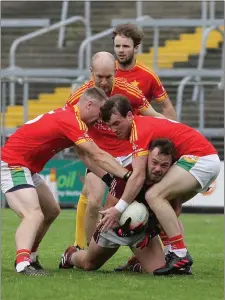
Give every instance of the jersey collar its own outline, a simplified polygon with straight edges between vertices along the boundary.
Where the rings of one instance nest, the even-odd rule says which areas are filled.
[[[135,64],[131,69],[125,70],[119,68],[119,64],[118,61],[115,61],[115,66],[116,70],[118,70],[122,72],[130,72],[134,71],[137,66],[138,63],[136,59],[135,62]]]

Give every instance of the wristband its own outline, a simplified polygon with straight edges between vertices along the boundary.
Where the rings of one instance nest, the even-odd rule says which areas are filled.
[[[128,171],[124,176],[123,178],[126,182],[128,180],[132,173],[132,171]]]
[[[121,199],[120,199],[116,205],[115,206],[116,209],[121,213],[123,213],[125,210],[129,205],[128,203]]]
[[[103,179],[101,180],[105,182],[108,187],[112,186],[111,185],[111,183],[113,179],[109,173],[107,173],[103,176],[102,177],[101,179]]]

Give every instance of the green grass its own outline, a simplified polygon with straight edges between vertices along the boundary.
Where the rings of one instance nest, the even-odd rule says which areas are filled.
[[[87,299],[108,300],[115,299],[120,300],[143,299],[168,300],[223,300],[224,283],[223,272],[224,261],[223,246],[223,216],[219,215],[183,215],[182,219],[185,227],[186,239],[191,253],[194,258],[193,276],[179,277],[155,277],[151,275],[135,274],[130,273],[122,274],[113,273],[112,269],[125,261],[130,254],[129,249],[124,247],[119,250],[116,255],[99,270],[95,272],[85,272],[81,270],[58,270],[58,264],[61,254],[67,246],[73,242],[74,226],[75,222],[74,217],[75,213],[71,210],[63,210],[43,241],[40,249],[41,261],[53,276],[42,278],[33,278],[17,275],[14,270],[13,266],[15,257],[14,240],[14,235],[16,227],[18,223],[18,219],[9,209],[2,210],[2,300],[26,300],[30,299],[35,300],[75,300],[79,299],[83,300]]]

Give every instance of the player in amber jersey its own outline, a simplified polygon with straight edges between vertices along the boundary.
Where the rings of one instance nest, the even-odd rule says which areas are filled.
[[[172,104],[165,89],[156,73],[149,69],[145,66],[136,61],[136,55],[143,38],[143,34],[141,30],[134,24],[121,24],[116,27],[113,32],[113,36],[114,50],[117,60],[116,65],[117,72],[116,73],[116,77],[124,77],[128,82],[137,87],[141,90],[150,103],[153,99],[161,105],[163,115],[171,119],[176,120],[176,114]]]
[[[75,107],[56,109],[27,122],[14,133],[10,137],[2,149],[1,156],[1,190],[5,195],[9,205],[16,214],[21,217],[21,222],[17,230],[15,238],[16,246],[16,261],[15,265],[17,273],[36,276],[45,274],[42,270],[41,266],[36,260],[35,254],[41,241],[48,229],[59,213],[60,209],[53,196],[50,190],[38,174],[50,158],[63,149],[73,146],[80,149],[85,153],[87,157],[84,161],[90,169],[104,179],[106,171],[111,173],[118,172],[119,176],[124,176],[127,172],[113,157],[99,148],[97,146],[88,135],[86,123],[90,123],[99,119],[100,108],[104,103],[107,98],[104,92],[100,89],[94,87],[86,90]]]
[[[115,59],[109,52],[99,52],[94,55],[92,59],[91,74],[92,72],[92,80],[85,84],[72,94],[67,102],[67,105],[74,105],[82,94],[88,87],[97,86],[104,90],[108,97],[117,94],[121,94],[127,96],[134,110],[143,115],[163,116],[155,111],[139,89],[130,84],[122,78],[114,78],[115,72]],[[104,183],[100,180],[92,173],[88,173],[85,179],[85,184],[79,199],[77,211],[76,226],[76,239],[75,244],[82,248],[84,247],[84,225],[86,230],[86,237],[87,243],[89,243],[96,227],[99,216],[99,210],[101,207],[103,196],[104,198],[105,187]],[[119,139],[104,122],[100,121],[89,128],[89,133],[91,137],[97,144],[100,148],[108,152],[115,157],[125,166],[131,162],[131,155],[132,149],[129,141]]]
[[[178,197],[184,202],[190,199],[200,192],[207,190],[209,186],[218,176],[220,169],[220,161],[217,152],[210,142],[197,131],[181,123],[166,119],[138,116],[134,116],[129,102],[124,96],[116,95],[106,101],[105,105],[101,109],[102,118],[120,138],[129,139],[133,148],[133,157],[132,162],[133,172],[121,198],[117,204],[113,207],[101,212],[104,216],[99,225],[102,226],[102,231],[112,228],[115,223],[126,208],[135,198],[139,192],[145,179],[145,169],[149,148],[149,143],[156,138],[168,138],[174,145],[177,151],[177,161],[159,183],[157,183],[148,189],[145,195],[145,199],[157,218],[168,237],[171,245],[171,251],[166,260],[165,266],[154,271],[154,275],[167,275],[173,273],[182,268],[192,265],[193,261],[186,248],[183,239],[177,217],[169,202]],[[143,177],[142,185],[135,184],[135,178],[137,173]]]

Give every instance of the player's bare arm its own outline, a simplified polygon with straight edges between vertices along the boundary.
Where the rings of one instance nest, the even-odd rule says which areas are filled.
[[[165,115],[161,114],[154,110],[154,109],[151,105],[150,103],[149,106],[147,108],[143,109],[140,111],[141,115],[146,116],[150,116],[164,118],[164,119],[166,118]]]
[[[83,151],[88,154],[91,160],[100,168],[113,175],[117,176],[121,178],[124,178],[128,172],[128,170],[122,167],[111,155],[104,151],[99,148],[94,142],[89,141],[78,145],[79,148]]]
[[[166,98],[162,101],[158,102],[161,106],[162,112],[165,117],[172,120],[177,120],[177,118],[175,110],[172,104],[170,99],[169,98],[168,96],[167,98]]]
[[[80,149],[79,147],[75,146],[75,150],[79,156],[80,158],[88,169],[92,171],[95,175],[101,178],[106,174],[106,171],[105,171],[101,168],[95,164],[91,158],[88,153]]]
[[[143,156],[141,156],[134,158],[133,158],[132,162],[133,172],[131,176],[129,178],[122,196],[118,203],[115,206],[108,209],[100,212],[104,216],[99,225],[100,228],[101,226],[101,231],[106,231],[113,227],[117,224],[118,220],[123,212],[136,197],[140,191],[144,183],[146,177],[146,173],[147,155]]]

